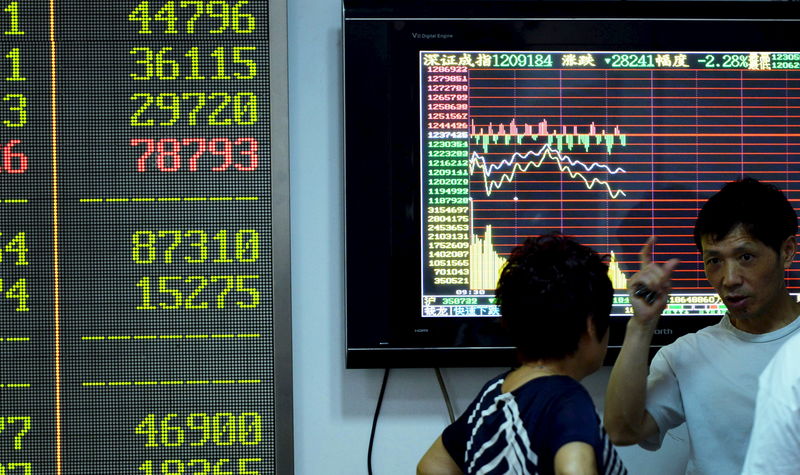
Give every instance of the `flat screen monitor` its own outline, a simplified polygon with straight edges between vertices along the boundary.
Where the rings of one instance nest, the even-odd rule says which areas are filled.
[[[696,4],[690,12],[686,4],[576,3],[469,2],[462,4],[444,2],[377,8],[346,2],[344,33],[347,299],[347,361],[348,367],[513,365],[515,352],[501,328],[494,293],[498,275],[511,250],[529,237],[555,231],[570,236],[608,256],[610,278],[615,289],[608,363],[617,355],[631,310],[625,283],[638,269],[639,250],[650,235],[656,235],[655,260],[682,259],[673,277],[673,292],[653,341],[653,350],[719,320],[727,309],[706,280],[692,234],[697,212],[707,198],[727,182],[747,175],[776,184],[796,206],[800,195],[800,48],[789,40],[798,26],[798,8],[791,4],[750,3]],[[800,274],[795,268],[786,273],[791,292],[800,290]]]

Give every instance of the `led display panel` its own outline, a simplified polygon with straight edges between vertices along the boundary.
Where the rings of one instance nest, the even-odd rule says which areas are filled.
[[[0,341],[0,474],[164,474],[191,473],[268,474],[276,471],[273,261],[272,147],[270,132],[269,4],[257,0],[2,1],[0,9]]]

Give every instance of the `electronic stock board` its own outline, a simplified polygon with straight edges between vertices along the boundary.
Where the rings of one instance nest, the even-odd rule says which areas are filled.
[[[110,1],[2,0],[0,8],[0,360],[0,474],[276,474],[278,459],[277,427],[291,420],[290,389],[277,396],[278,373],[286,368],[276,360],[278,339],[288,315],[288,252],[285,120],[277,115],[285,112],[285,3],[256,0],[154,0]],[[290,467],[291,449],[283,446],[283,467]]]

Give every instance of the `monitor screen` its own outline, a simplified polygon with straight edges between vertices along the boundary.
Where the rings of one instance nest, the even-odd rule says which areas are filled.
[[[495,317],[499,314],[492,300],[499,273],[510,251],[527,237],[552,232],[566,233],[609,257],[609,274],[616,292],[612,316],[623,317],[632,311],[627,301],[627,278],[639,269],[639,250],[649,235],[658,236],[655,260],[679,257],[684,264],[676,270],[670,302],[664,316],[723,315],[725,307],[703,276],[692,234],[694,219],[705,198],[727,180],[747,174],[791,191],[800,176],[797,139],[800,98],[800,52],[643,51],[635,52],[542,51],[420,51],[421,172],[420,189],[422,280],[422,317]],[[789,271],[788,280],[796,287],[797,271]]]
[[[654,341],[654,349],[686,333],[718,321],[726,309],[705,277],[693,237],[694,219],[705,200],[726,182],[748,175],[775,184],[797,205],[800,170],[800,54],[778,34],[792,22],[722,18],[552,19],[387,19],[356,22],[345,30],[346,162],[348,250],[348,362],[354,365],[420,366],[500,364],[513,361],[513,350],[497,324],[499,311],[493,300],[498,275],[510,251],[529,237],[555,231],[570,236],[608,256],[610,278],[615,289],[610,348],[619,349],[625,323],[632,312],[626,290],[627,279],[639,269],[639,251],[649,236],[657,236],[654,260],[681,259],[673,278],[673,291]],[[366,180],[381,188],[367,204],[356,201]],[[369,65],[371,86],[358,71],[371,51],[378,60]],[[756,41],[737,37],[742,28],[767,35]],[[786,272],[790,292],[799,289],[797,269]],[[350,231],[369,232],[370,247],[362,247]],[[380,40],[366,47],[355,39],[366,35]],[[365,282],[378,293],[364,294]],[[373,273],[363,271],[366,255]],[[370,230],[359,227],[369,215]],[[375,133],[362,141],[366,129]]]

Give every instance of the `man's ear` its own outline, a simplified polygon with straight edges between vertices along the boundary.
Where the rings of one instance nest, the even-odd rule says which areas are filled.
[[[797,252],[797,242],[796,238],[793,234],[785,239],[781,246],[781,257],[783,264],[784,269],[788,269],[791,265],[794,260],[795,256]]]
[[[601,338],[598,338],[597,332],[595,326],[593,322],[593,317],[590,313],[586,319],[586,332],[590,338],[591,338],[595,341],[600,341]]]

